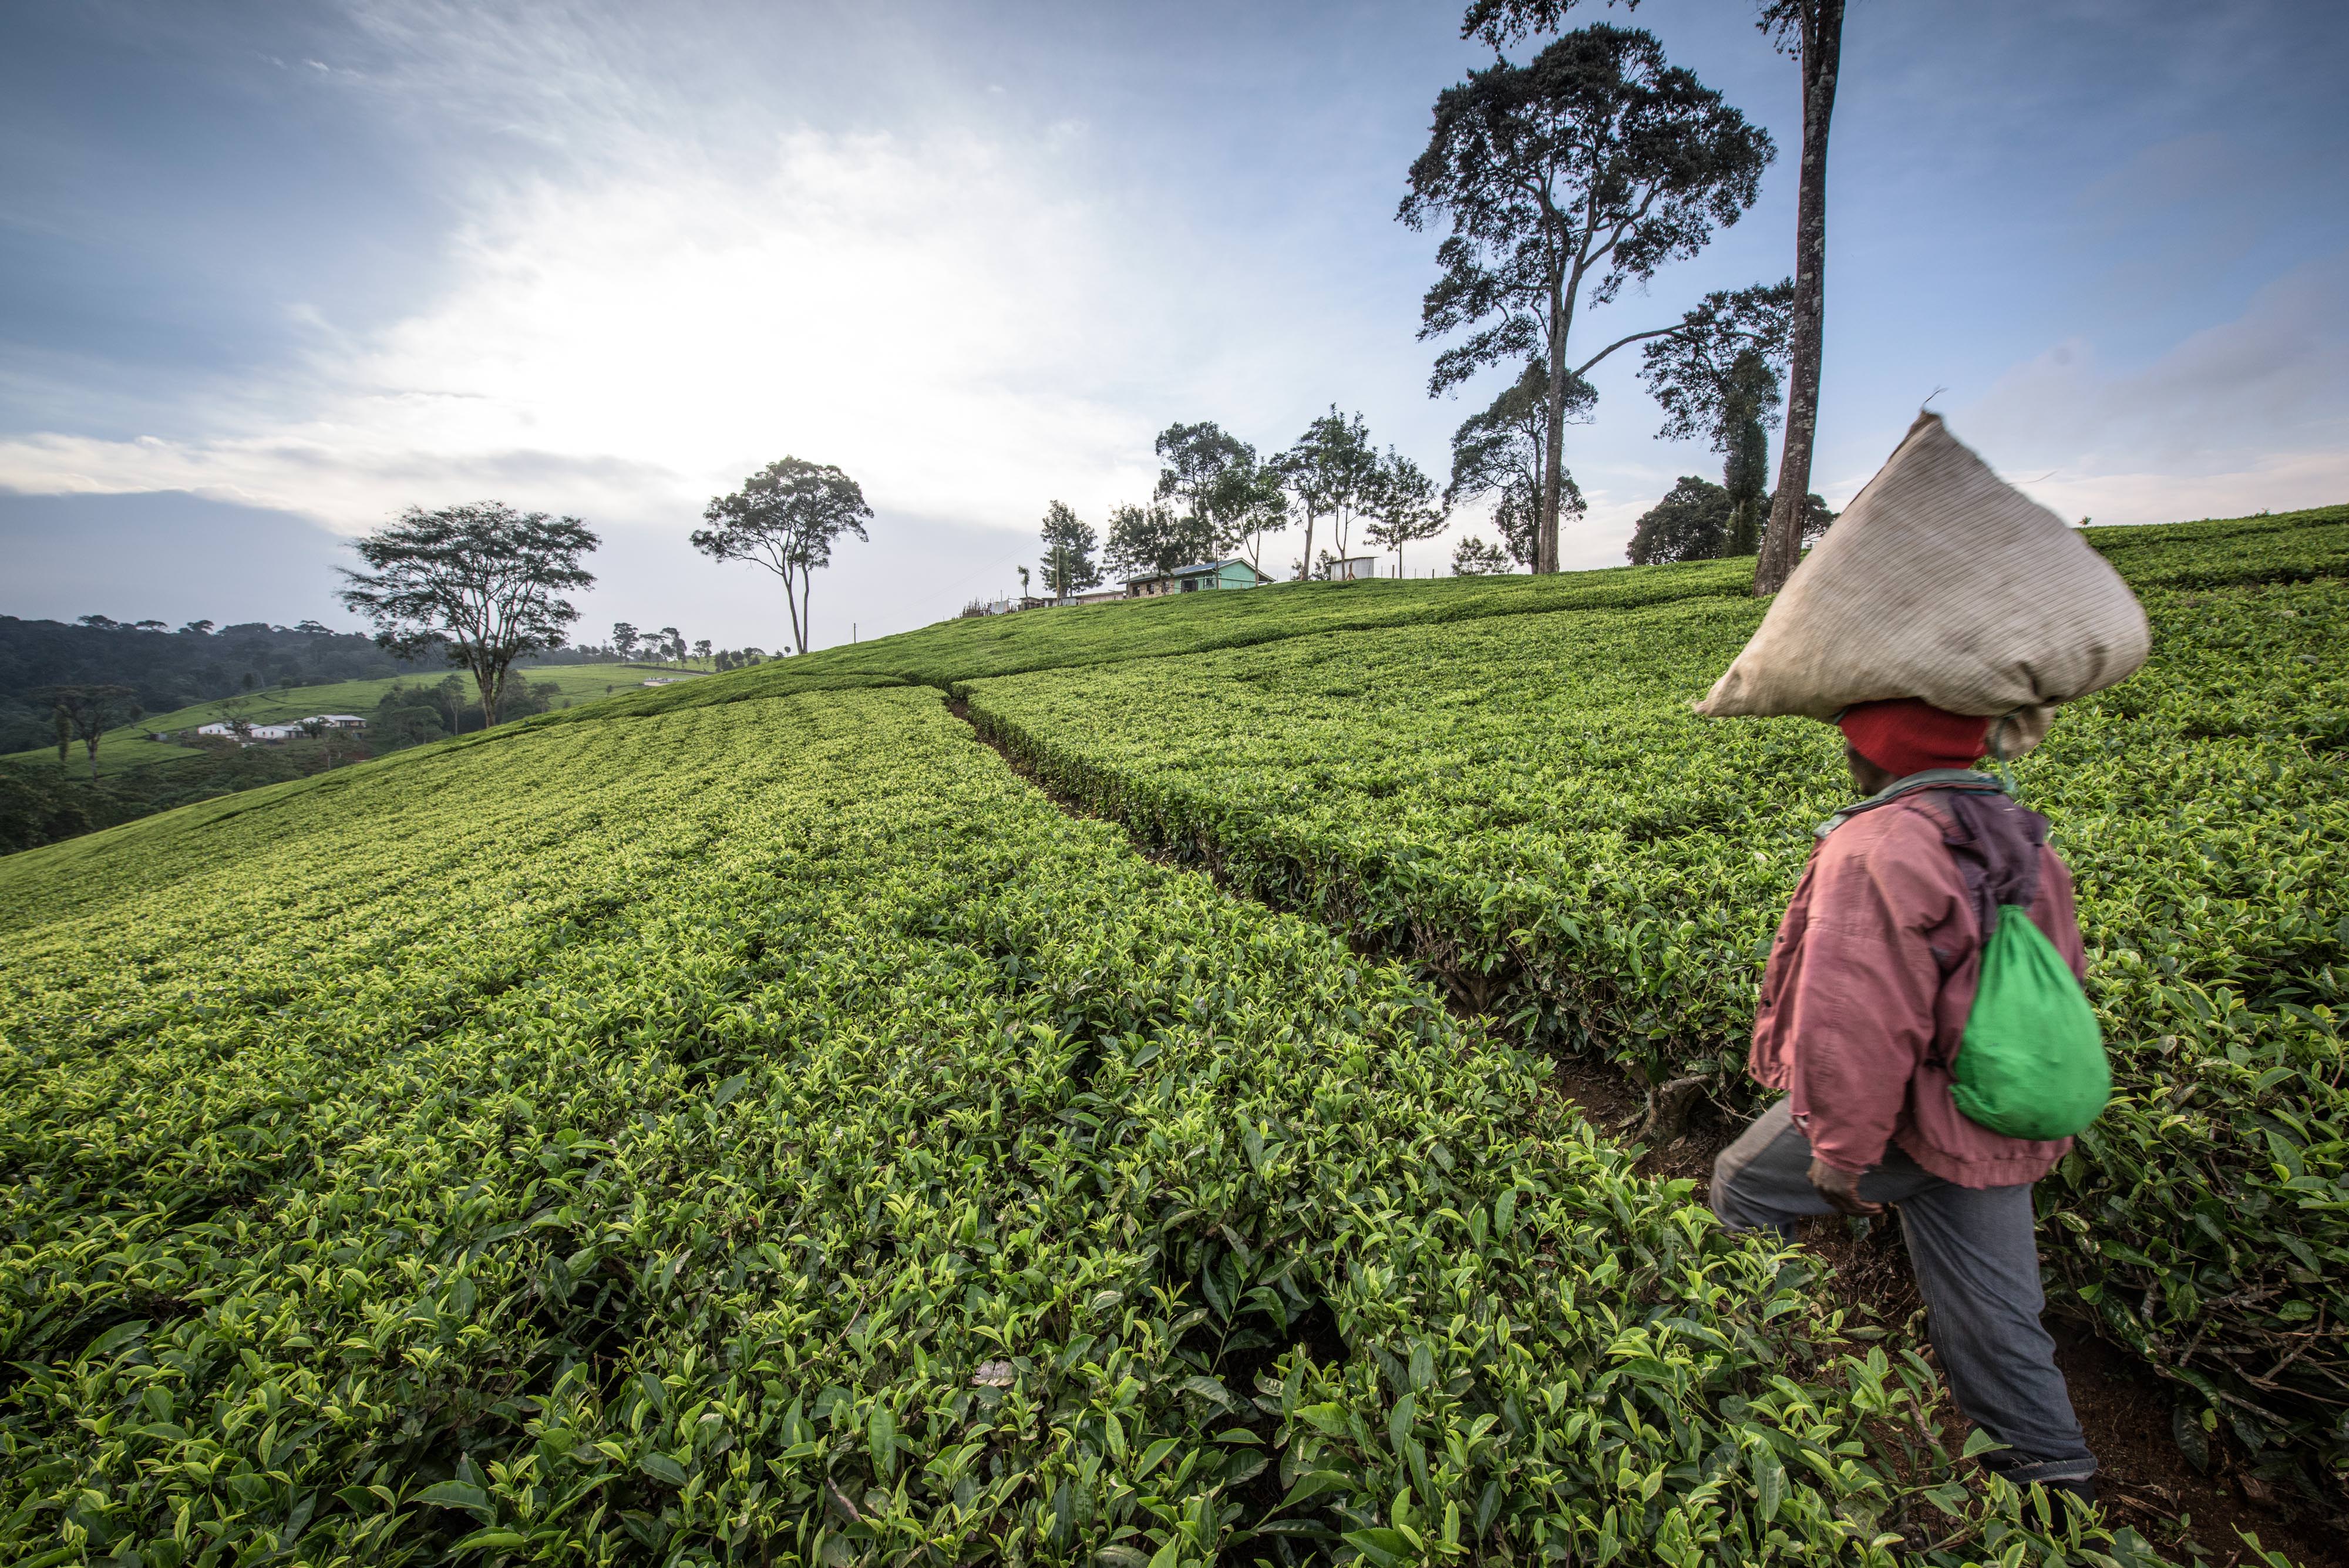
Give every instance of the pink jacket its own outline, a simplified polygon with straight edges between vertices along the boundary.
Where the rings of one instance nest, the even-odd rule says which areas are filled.
[[[2072,1140],[2035,1141],[2007,1137],[1967,1119],[1952,1103],[1951,1069],[1978,985],[1980,925],[1935,807],[1910,794],[1853,816],[1818,843],[1793,897],[1766,965],[1748,1069],[1764,1086],[1790,1094],[1793,1116],[1820,1159],[1840,1169],[1861,1173],[1881,1162],[1889,1141],[1932,1173],[1970,1189],[2026,1184],[2044,1177],[2072,1147]],[[2078,976],[2085,970],[2069,869],[2053,849],[2045,846],[2033,918]]]

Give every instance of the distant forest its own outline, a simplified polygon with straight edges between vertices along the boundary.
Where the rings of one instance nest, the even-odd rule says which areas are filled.
[[[253,690],[440,672],[439,659],[411,662],[394,658],[367,634],[336,631],[312,620],[289,628],[256,622],[216,628],[209,621],[193,621],[172,631],[160,621],[121,623],[94,615],[74,623],[0,616],[0,755],[55,744],[52,704],[32,694],[53,686],[109,684],[129,687],[144,712],[157,714]],[[533,665],[576,662],[607,654],[599,649],[563,649],[524,661]]]

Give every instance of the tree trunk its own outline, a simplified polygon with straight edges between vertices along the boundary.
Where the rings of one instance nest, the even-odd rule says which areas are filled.
[[[1557,477],[1562,468],[1565,352],[1569,319],[1560,301],[1554,296],[1551,304],[1552,329],[1549,335],[1548,384],[1546,396],[1543,462],[1535,554],[1535,574],[1555,574],[1559,568],[1559,515],[1562,488]]]
[[[1306,514],[1307,518],[1302,558],[1298,581],[1302,582],[1309,581],[1312,561],[1312,547],[1314,533],[1315,514],[1309,507]]]
[[[1799,562],[1817,416],[1824,308],[1826,155],[1837,78],[1845,0],[1808,0],[1802,24],[1801,63],[1804,88],[1803,147],[1798,195],[1796,278],[1790,344],[1790,383],[1781,468],[1769,525],[1757,561],[1754,594],[1766,597],[1783,587]]]
[[[779,573],[785,586],[787,609],[791,618],[793,644],[803,650],[804,641],[799,589],[792,572]]]

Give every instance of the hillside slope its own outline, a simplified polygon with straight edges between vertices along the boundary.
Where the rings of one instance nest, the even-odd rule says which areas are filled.
[[[1593,1051],[1731,1087],[1754,940],[1837,789],[1819,726],[1694,724],[1683,701],[1759,614],[1732,563],[1547,578],[1292,588],[974,621],[603,701],[0,860],[0,1145],[10,1246],[0,1267],[0,1545],[62,1559],[329,1558],[1097,1562],[1128,1567],[1349,1552],[1379,1566],[1444,1557],[1951,1563],[2046,1551],[2014,1532],[2017,1502],[1941,1447],[1930,1365],[1826,1309],[1800,1255],[1722,1237],[1684,1184],[1643,1180],[1547,1086],[1542,1046]],[[2097,535],[2150,598],[2163,640],[2148,674],[2068,718],[2024,782],[2101,896],[2099,994],[2132,1094],[2052,1200],[2066,1275],[2146,1356],[2209,1396],[2245,1457],[2294,1475],[2327,1444],[2301,1390],[2336,1369],[2342,1185],[2340,643],[2349,510]],[[948,714],[944,688],[1019,756],[1127,828],[1069,819]],[[1320,922],[1280,915],[1134,853],[1127,832]],[[2151,1562],[2127,1531],[2065,1546]],[[1332,927],[1416,967],[1355,958]],[[1514,1028],[1454,1017],[1446,988]]]
[[[395,686],[429,686],[447,678],[450,671],[437,667],[415,673],[314,685],[258,689],[240,698],[202,701],[165,712],[146,714],[135,722],[106,732],[101,738],[98,763],[102,775],[199,755],[194,748],[150,739],[155,733],[191,730],[236,714],[255,724],[283,723],[317,714],[339,711],[367,716]],[[555,686],[562,704],[577,704],[639,687],[645,679],[664,674],[701,679],[705,672],[662,665],[605,663],[519,668],[514,674],[531,683]],[[54,766],[53,746],[0,755],[0,765]],[[74,743],[68,771],[84,764],[83,746]]]
[[[1759,1108],[1744,1072],[1746,1037],[1768,941],[1823,818],[1849,797],[1837,735],[1809,721],[1704,722],[1688,711],[1760,621],[1751,601],[1702,600],[1609,616],[1549,615],[1335,638],[966,683],[972,720],[1062,794],[1125,823],[1143,846],[1210,867],[1230,886],[1319,918],[1419,968],[1537,1043],[1617,1060],[1643,1085],[1693,1080],[1730,1116]],[[2131,682],[2070,708],[2018,779],[2076,871],[2096,1002],[2116,1065],[2116,1099],[2040,1195],[2052,1262],[2077,1311],[2178,1382],[2193,1413],[2208,1408],[2249,1462],[2331,1495],[2349,1445],[2333,1413],[2349,1383],[2349,1349],[2317,1326],[2349,1317],[2349,1069],[2339,1021],[2349,945],[2349,582],[2307,570],[2334,565],[2319,530],[2314,552],[2270,557],[2277,581],[2141,589],[2155,628],[2155,658]],[[2240,543],[2221,538],[2147,576],[2221,581],[2247,571]]]
[[[19,857],[0,977],[0,1151],[8,1162],[0,1340],[19,1377],[0,1395],[0,1543],[45,1562],[257,1556],[438,1562],[478,1552],[595,1561],[1189,1563],[1350,1545],[1377,1563],[1465,1548],[1525,1556],[1883,1562],[1901,1532],[1934,1563],[2013,1544],[2013,1493],[1979,1494],[1931,1448],[1930,1368],[1850,1343],[1779,1252],[1722,1236],[1679,1185],[1640,1180],[1541,1084],[1541,1064],[1462,1023],[1399,970],[1360,962],[1322,931],[1141,859],[1112,826],[1070,820],[975,741],[932,691],[885,689],[693,706],[636,722],[523,726]],[[2088,1533],[2121,1564],[2153,1561],[2133,1536]]]

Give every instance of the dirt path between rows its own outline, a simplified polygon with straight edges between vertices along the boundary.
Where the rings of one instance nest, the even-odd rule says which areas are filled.
[[[2099,1464],[2099,1501],[2110,1520],[2133,1526],[2165,1551],[2206,1561],[2214,1568],[2246,1568],[2256,1562],[2237,1532],[2252,1532],[2265,1550],[2282,1552],[2304,1568],[2349,1568],[2349,1541],[2327,1532],[2311,1511],[2296,1511],[2257,1479],[2222,1467],[2208,1477],[2189,1464],[2170,1435],[2173,1401],[2158,1375],[2078,1323],[2056,1313],[2046,1320],[2078,1418]],[[1895,1224],[1829,1218],[1804,1222],[1799,1239],[1832,1270],[1823,1288],[1837,1304],[1872,1315],[1889,1331],[1881,1343],[1889,1352],[1907,1346],[1934,1360],[1923,1331],[1924,1311]],[[1640,1175],[1709,1182],[1713,1160],[1741,1129],[1709,1117],[1702,1106],[1671,1141],[1652,1147],[1632,1141],[1651,1115],[1648,1098],[1612,1064],[1554,1056],[1553,1084],[1588,1120],[1633,1153]],[[966,702],[949,699],[947,710],[1020,776],[1071,817],[1108,821],[1042,784],[1027,765],[970,722]],[[1947,1404],[1940,1414],[1960,1445],[1971,1428],[1960,1412]],[[1451,1011],[1499,1031],[1499,1022],[1454,999]],[[1147,857],[1172,866],[1172,858],[1137,849]],[[1225,886],[1236,897],[1266,901]]]

